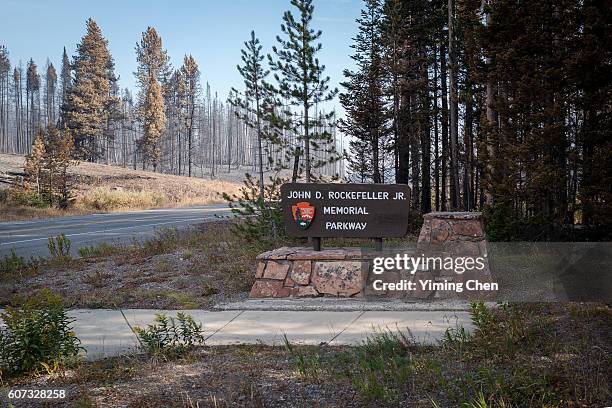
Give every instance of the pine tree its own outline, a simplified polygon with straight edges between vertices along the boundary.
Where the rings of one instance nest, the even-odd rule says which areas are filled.
[[[45,80],[45,91],[44,95],[45,99],[45,108],[46,124],[47,126],[55,124],[56,98],[57,74],[55,69],[52,63],[48,62],[46,71]]]
[[[262,48],[259,39],[255,37],[255,32],[251,31],[250,39],[244,43],[245,48],[241,50],[241,58],[243,65],[238,65],[237,69],[243,78],[245,87],[244,94],[244,98],[239,97],[238,91],[233,89],[236,97],[230,101],[233,105],[237,107],[236,114],[239,119],[243,120],[245,124],[256,131],[257,143],[257,159],[259,182],[259,197],[263,202],[264,196],[264,177],[263,162],[262,141],[265,137],[263,129],[264,114],[267,108],[267,105],[271,103],[270,87],[266,82],[266,78],[270,71],[263,68],[262,63],[264,56],[261,52]]]
[[[26,179],[29,184],[33,184],[35,186],[36,192],[40,197],[41,193],[41,178],[44,165],[44,161],[46,154],[46,150],[43,132],[39,132],[32,145],[31,153],[27,155],[24,168],[24,172],[26,175]]]
[[[401,0],[385,0],[383,8],[382,35],[384,66],[388,76],[386,93],[391,101],[391,111],[393,142],[394,168],[396,183],[408,183],[409,145],[407,129],[403,115],[401,84],[406,73],[404,57],[406,49],[406,18],[405,13],[407,4]]]
[[[151,163],[155,172],[159,164],[161,153],[159,143],[165,127],[165,122],[164,103],[160,84],[156,81],[151,81],[142,107],[144,113],[143,122],[143,136],[140,147],[143,154],[143,166],[147,163]]]
[[[96,22],[91,18],[86,21],[87,32],[77,47],[77,55],[73,57],[74,77],[74,83],[68,91],[66,101],[63,107],[66,125],[74,133],[76,156],[92,162],[101,156],[100,148],[105,122],[105,109],[108,102],[110,89],[109,66],[111,62],[111,56],[108,50],[107,40],[103,37],[100,29]]]
[[[60,123],[64,124],[66,123],[65,116],[67,104],[68,100],[67,99],[69,91],[72,85],[72,69],[69,58],[66,51],[66,49],[64,46],[62,58],[62,62],[60,74],[60,101],[59,105],[60,109]]]
[[[160,144],[166,123],[165,106],[162,87],[160,83],[165,85],[169,72],[169,59],[166,52],[163,48],[161,39],[154,28],[149,27],[142,34],[141,42],[136,45],[136,51],[138,66],[135,74],[139,85],[139,115],[143,128],[143,135],[138,144],[143,155],[143,168],[145,168],[148,161],[156,170],[160,157]]]
[[[296,125],[302,129],[301,139],[303,143],[303,153],[301,148],[295,148],[294,155],[293,181],[297,180],[300,156],[303,154],[305,158],[305,177],[307,182],[312,182],[312,166],[311,147],[317,147],[320,142],[327,143],[331,137],[328,132],[319,133],[314,131],[320,124],[316,115],[314,121],[310,115],[310,110],[320,103],[332,100],[337,93],[337,89],[329,90],[330,77],[324,76],[325,66],[320,63],[317,57],[322,48],[322,44],[317,42],[323,31],[312,29],[314,6],[311,0],[291,0],[291,5],[297,9],[298,15],[297,20],[291,11],[286,11],[283,16],[282,33],[285,38],[277,37],[278,46],[272,47],[277,60],[269,56],[270,67],[275,73],[275,78],[279,83],[279,92],[289,100],[292,105],[301,107],[301,117]],[[334,154],[333,147],[328,154]],[[329,113],[328,118],[332,117],[333,113]]]
[[[27,156],[24,170],[29,184],[35,184],[37,194],[42,200],[55,205],[60,208],[65,208],[69,206],[72,199],[72,188],[68,172],[69,167],[78,164],[72,160],[74,144],[70,130],[66,128],[61,131],[54,126],[48,126],[44,128],[39,128],[32,147],[32,152]]]
[[[39,113],[37,107],[39,104],[40,76],[37,71],[37,66],[31,58],[28,64],[26,74],[26,118],[27,122],[26,131],[26,137],[28,145],[30,144],[33,139],[35,134],[38,130],[39,121],[38,118]]]
[[[8,49],[4,46],[0,46],[0,149],[3,151],[12,151],[9,147],[9,90],[10,88],[9,83],[11,63],[10,63]]]
[[[196,101],[199,90],[199,82],[200,74],[198,66],[193,56],[189,55],[190,56],[185,55],[181,72],[185,86],[186,111],[187,117],[186,116],[188,151],[188,174],[190,178],[192,175],[192,167],[193,161],[192,157],[193,153],[193,140],[195,113]]]
[[[459,182],[458,145],[458,101],[457,78],[457,57],[455,35],[455,0],[448,0],[448,36],[449,68],[449,80],[450,128],[450,153],[451,161],[450,165],[451,195],[451,207],[456,210],[459,206]]]
[[[121,105],[122,101],[119,92],[118,78],[115,73],[115,67],[113,58],[111,56],[107,69],[109,81],[109,93],[103,110],[104,116],[103,142],[104,144],[101,154],[105,159],[105,164],[110,164],[111,160],[117,153],[115,148],[116,134],[122,120],[123,114]]]
[[[386,76],[383,68],[382,43],[382,24],[383,16],[382,5],[379,0],[365,0],[365,8],[361,12],[361,17],[357,19],[359,30],[352,47],[356,51],[351,57],[356,63],[357,71],[344,70],[344,75],[348,80],[341,85],[347,90],[340,95],[340,100],[346,112],[347,119],[340,121],[340,129],[365,143],[351,143],[352,149],[358,160],[356,164],[359,172],[363,178],[365,162],[369,165],[367,173],[374,183],[382,183],[381,163],[386,152],[385,138],[389,135],[388,118],[384,89]],[[364,154],[368,155],[366,160]]]

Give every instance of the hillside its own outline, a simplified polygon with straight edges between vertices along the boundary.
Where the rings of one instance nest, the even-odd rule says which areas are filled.
[[[75,192],[75,205],[69,213],[78,214],[106,211],[112,211],[218,203],[223,202],[222,193],[234,194],[238,191],[245,173],[251,169],[233,169],[231,173],[221,172],[215,180],[157,173],[101,164],[82,162],[70,169]],[[0,219],[5,220],[26,219],[66,214],[52,209],[28,209],[14,203],[8,203],[4,193],[4,199]],[[0,180],[6,175],[22,172],[25,159],[21,155],[0,154]],[[10,185],[6,183],[0,183],[0,189],[6,190]]]

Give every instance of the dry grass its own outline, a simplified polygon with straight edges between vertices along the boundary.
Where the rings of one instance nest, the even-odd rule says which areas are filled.
[[[187,309],[208,308],[221,301],[244,297],[253,283],[256,255],[270,248],[257,243],[247,243],[232,234],[229,221],[218,221],[183,230],[165,229],[158,230],[154,238],[128,246],[104,244],[79,250],[79,254],[83,258],[62,260],[62,262],[40,262],[33,266],[26,260],[8,258],[5,262],[0,259],[0,305],[13,304],[22,298],[34,296],[45,287],[63,296],[66,306],[75,307],[108,308],[118,306],[129,308]]]
[[[55,208],[39,208],[20,205],[15,205],[0,203],[0,222],[5,222],[25,220],[41,219],[64,216],[77,215],[92,214],[91,210],[80,208],[71,208],[67,210],[63,210]]]
[[[75,192],[75,206],[67,211],[54,209],[29,207],[10,202],[0,203],[0,221],[10,221],[70,215],[79,215],[100,212],[106,212],[208,204],[223,203],[222,193],[236,194],[241,186],[240,180],[245,172],[236,170],[232,173],[219,173],[219,179],[214,180],[165,174],[136,170],[115,166],[83,162],[69,170]],[[0,172],[22,172],[24,157],[16,155],[0,154]]]

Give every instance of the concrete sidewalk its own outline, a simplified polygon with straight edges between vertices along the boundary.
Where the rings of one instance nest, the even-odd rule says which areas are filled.
[[[388,330],[410,332],[416,340],[425,344],[435,344],[443,335],[447,328],[462,326],[469,331],[473,328],[468,311],[272,311],[250,310],[215,311],[187,310],[182,311],[192,316],[196,322],[202,323],[207,345],[263,344],[272,345],[282,345],[284,333],[292,343],[315,345],[323,343],[334,345],[356,345],[372,333]],[[69,311],[69,315],[75,318],[74,328],[84,347],[87,351],[87,359],[93,360],[129,352],[136,350],[137,340],[126,323],[120,311],[99,309],[77,309]],[[157,312],[175,316],[178,311],[164,310],[131,309],[122,311],[131,325],[143,327],[152,322]]]

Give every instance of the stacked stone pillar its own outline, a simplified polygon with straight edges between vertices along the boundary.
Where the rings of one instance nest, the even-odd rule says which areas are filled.
[[[416,255],[425,257],[456,258],[464,257],[477,258],[483,258],[485,267],[481,270],[474,270],[457,273],[451,270],[435,269],[417,272],[414,279],[433,279],[438,282],[465,282],[469,280],[477,280],[484,283],[493,281],[489,263],[487,242],[483,226],[481,212],[433,212],[424,215],[424,222],[418,239]],[[415,298],[424,299],[463,298],[469,299],[474,298],[489,298],[494,296],[494,292],[474,292],[466,291],[462,293],[437,293],[430,291],[416,291],[412,294]]]

